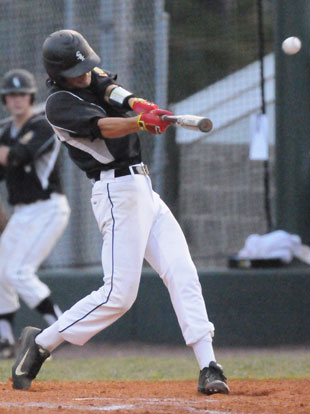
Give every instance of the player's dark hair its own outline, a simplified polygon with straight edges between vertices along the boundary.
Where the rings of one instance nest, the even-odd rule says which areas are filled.
[[[63,77],[57,76],[59,77],[52,78],[50,75],[50,77],[46,79],[46,84],[47,88],[50,88],[56,85],[60,86],[64,86],[66,81],[67,80]]]

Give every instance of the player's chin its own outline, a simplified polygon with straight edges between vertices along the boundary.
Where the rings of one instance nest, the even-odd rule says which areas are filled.
[[[86,87],[90,86],[91,80],[87,80],[89,79],[82,81],[81,81],[77,83],[75,87],[80,88],[78,89],[88,88]]]
[[[85,74],[84,76],[77,80],[76,78],[75,83],[73,86],[77,88],[87,88],[91,83],[91,74],[89,73],[90,74]]]

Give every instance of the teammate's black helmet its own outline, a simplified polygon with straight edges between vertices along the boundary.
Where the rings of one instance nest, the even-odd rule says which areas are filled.
[[[3,99],[6,94],[13,93],[25,93],[33,95],[37,92],[37,88],[36,83],[34,77],[31,73],[26,70],[22,69],[14,69],[9,71],[4,75],[2,83],[1,91],[0,92]]]
[[[98,65],[100,61],[99,57],[90,46],[84,37],[79,33],[73,30],[59,30],[48,36],[43,45],[43,57],[44,65],[48,74],[52,80],[56,81],[64,77],[77,77],[88,72]]]

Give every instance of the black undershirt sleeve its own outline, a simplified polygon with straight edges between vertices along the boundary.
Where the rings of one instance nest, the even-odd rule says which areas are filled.
[[[117,85],[116,81],[117,77],[117,75],[103,70],[97,67],[92,70],[92,75],[91,86],[96,92],[97,93],[103,97],[104,97],[106,93],[106,89],[111,85]]]

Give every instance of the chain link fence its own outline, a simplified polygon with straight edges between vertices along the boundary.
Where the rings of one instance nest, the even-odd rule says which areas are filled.
[[[171,128],[166,134],[155,138],[148,134],[141,135],[144,161],[150,165],[154,186],[177,215],[188,239],[192,255],[199,267],[223,266],[225,256],[234,252],[250,232],[261,232],[265,224],[262,183],[263,178],[262,165],[248,161],[249,120],[246,115],[240,119],[234,118],[234,104],[239,104],[241,113],[249,115],[253,110],[252,99],[259,103],[259,70],[257,66],[234,77],[230,87],[239,94],[237,86],[249,82],[255,90],[252,95],[229,105],[225,101],[225,79],[257,61],[259,54],[259,37],[257,29],[257,4],[249,0],[179,0],[91,0],[86,2],[77,0],[2,0],[0,4],[0,35],[1,75],[13,68],[25,68],[35,75],[39,90],[36,101],[41,104],[46,99],[45,72],[42,64],[41,47],[46,37],[54,31],[65,28],[74,29],[82,33],[102,59],[102,68],[118,74],[118,81],[125,87],[163,107],[171,106],[177,111],[199,114],[205,111],[220,113],[223,118],[232,120],[221,127],[216,123],[213,141],[190,139],[187,143],[178,135],[182,131]],[[60,160],[63,184],[72,209],[70,223],[64,235],[44,265],[49,268],[100,265],[101,238],[89,203],[91,188],[89,180],[69,160],[66,149],[62,149]],[[272,53],[272,2],[265,1],[263,11],[266,53]],[[273,116],[272,97],[268,102],[268,112]],[[8,114],[1,107],[0,116],[4,119]],[[273,152],[271,147],[271,168],[273,164]]]

